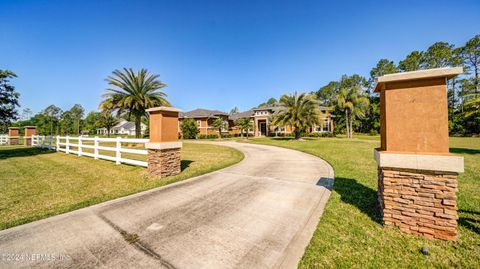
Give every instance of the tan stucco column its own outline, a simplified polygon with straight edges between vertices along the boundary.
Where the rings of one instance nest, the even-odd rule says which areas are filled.
[[[18,145],[19,143],[19,128],[17,127],[9,127],[8,130],[9,145]]]
[[[161,178],[178,174],[181,170],[181,154],[182,142],[178,141],[179,129],[179,122],[178,118],[180,110],[172,107],[157,107],[146,110],[149,112],[150,122],[150,141],[144,145],[148,151],[147,161],[148,163],[148,174],[152,177],[159,177]]]
[[[27,146],[31,146],[32,144],[32,136],[35,136],[36,134],[36,126],[25,126],[25,136],[24,134],[25,144]]]
[[[378,78],[375,91],[380,93],[381,125],[381,147],[375,150],[375,159],[378,165],[378,196],[384,224],[398,227],[405,232],[422,235],[428,238],[432,238],[448,240],[456,240],[457,234],[457,205],[456,201],[457,183],[457,176],[464,170],[463,157],[450,154],[449,149],[447,95],[447,80],[463,72],[462,68],[442,68],[386,75]]]

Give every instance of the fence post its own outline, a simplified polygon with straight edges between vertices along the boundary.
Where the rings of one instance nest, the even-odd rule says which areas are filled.
[[[60,140],[58,134],[56,137],[56,150],[58,153],[60,146]]]
[[[77,154],[79,157],[82,156],[82,137],[80,136],[79,135],[78,140]]]
[[[99,140],[98,136],[95,136],[94,139],[94,159],[98,159],[99,151],[98,146],[99,148]]]
[[[121,160],[121,151],[120,153],[121,146],[121,137],[118,137],[117,135],[116,140],[116,164],[118,164],[116,165],[121,164],[120,158]]]
[[[69,145],[70,147],[69,141],[69,137],[67,134],[66,139],[66,143],[65,148],[66,146],[65,150],[66,154],[69,154]]]

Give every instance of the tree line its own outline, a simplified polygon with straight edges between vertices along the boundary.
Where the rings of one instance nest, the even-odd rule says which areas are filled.
[[[15,122],[12,126],[26,126],[31,125],[36,126],[40,135],[67,135],[96,134],[97,128],[106,128],[108,136],[111,129],[122,119],[135,122],[135,134],[137,138],[141,137],[141,122],[148,124],[148,114],[146,109],[159,106],[171,106],[166,99],[166,95],[161,89],[167,86],[158,79],[159,75],[151,74],[147,69],[141,69],[136,72],[130,68],[124,68],[120,70],[115,70],[106,79],[109,86],[103,95],[103,99],[99,106],[100,112],[92,111],[85,116],[85,110],[79,103],[65,111],[54,105],[49,106],[33,116],[31,110],[27,109],[23,110],[24,119]],[[10,106],[0,107],[2,128],[4,133],[8,125],[19,116],[17,111],[19,94],[14,91],[14,87],[9,84],[9,79],[16,76],[12,73],[3,73],[0,69],[0,94],[6,93],[5,95],[10,98],[0,104],[6,103]],[[4,84],[9,87],[2,86]]]
[[[370,77],[366,78],[357,74],[351,75],[343,75],[338,81],[332,81],[313,92],[323,105],[330,107],[335,115],[336,126],[335,133],[346,133],[350,138],[353,131],[364,133],[378,134],[380,127],[380,119],[379,94],[373,92],[376,79],[381,76],[392,73],[413,71],[425,69],[448,67],[463,67],[465,72],[461,75],[450,80],[447,85],[449,122],[449,131],[451,135],[471,135],[480,133],[480,35],[476,35],[460,47],[446,42],[437,42],[433,44],[424,51],[413,51],[397,64],[389,59],[380,59],[370,72]]]
[[[460,47],[446,42],[436,42],[424,51],[413,51],[397,64],[389,59],[380,59],[367,78],[357,74],[341,76],[338,80],[330,82],[310,94],[301,94],[283,95],[278,101],[273,97],[258,106],[284,106],[285,108],[272,122],[280,126],[288,124],[293,127],[296,137],[306,130],[306,125],[315,123],[316,108],[311,105],[316,102],[329,108],[336,117],[335,133],[345,133],[349,138],[355,132],[378,134],[380,125],[379,95],[372,91],[376,80],[379,76],[394,73],[444,67],[463,66],[465,73],[449,81],[447,86],[448,94],[449,132],[453,135],[471,135],[480,133],[480,35],[476,35]],[[111,128],[122,118],[135,121],[136,138],[141,136],[141,121],[148,123],[148,116],[146,109],[158,106],[170,106],[163,91],[166,85],[159,79],[159,75],[151,74],[146,68],[135,71],[130,68],[115,70],[106,79],[108,86],[99,107],[101,112],[90,112],[84,117],[85,111],[81,105],[74,105],[71,109],[64,111],[52,104],[32,117],[15,123],[16,126],[37,125],[40,133],[52,135],[65,134],[77,135],[83,132],[95,133],[97,128]],[[0,132],[5,132],[10,123],[18,119],[19,94],[10,82],[17,74],[7,70],[0,70]],[[220,130],[225,127],[225,123],[219,121],[214,126]],[[235,108],[230,112],[235,114],[239,110]],[[27,110],[25,114],[32,113]]]
[[[84,109],[80,104],[76,104],[72,107],[65,111],[54,105],[50,105],[34,115],[29,117],[27,115],[31,113],[29,109],[24,109],[22,113],[22,119],[11,125],[20,127],[25,126],[36,126],[38,134],[43,135],[68,135],[75,136],[84,134],[91,135],[96,133],[98,128],[106,128],[109,130],[117,124],[118,124],[121,119],[110,113],[92,111],[86,114]]]

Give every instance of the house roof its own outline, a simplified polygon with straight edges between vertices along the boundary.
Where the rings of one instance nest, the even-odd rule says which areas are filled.
[[[257,108],[252,109],[253,111],[264,110],[280,110],[284,108],[281,106],[262,106]]]
[[[238,113],[233,114],[229,116],[229,120],[236,120],[240,118],[251,117],[254,115],[254,111],[253,110],[250,110],[246,111]]]
[[[219,116],[228,116],[228,114],[224,112],[217,110],[200,109],[196,109],[191,111],[186,112],[182,112],[179,114],[179,118],[211,118]]]
[[[135,128],[135,123],[130,121],[123,120],[118,123],[118,124],[113,127],[112,126],[112,130],[118,130],[122,128],[126,130],[134,130]],[[142,127],[146,125],[142,123],[141,124]]]

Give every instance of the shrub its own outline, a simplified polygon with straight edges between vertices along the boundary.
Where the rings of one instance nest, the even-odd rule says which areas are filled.
[[[233,135],[229,133],[224,133],[226,134],[222,134],[222,138],[232,138],[233,136]]]
[[[312,132],[307,135],[307,137],[335,137],[335,135],[333,133],[329,132]]]
[[[313,133],[309,133],[308,132],[307,137],[322,137],[322,133],[316,132],[311,132]]]
[[[217,139],[219,136],[216,134],[199,134],[198,136],[197,134],[197,139]]]
[[[369,133],[369,135],[374,136],[378,135],[378,131],[373,129],[373,131],[372,129]]]
[[[196,123],[194,119],[186,119],[181,122],[180,126],[182,133],[184,139],[194,139],[196,136],[198,132],[198,128]]]

